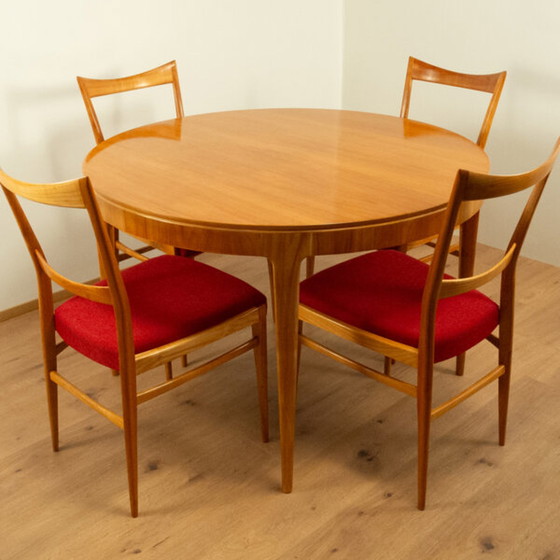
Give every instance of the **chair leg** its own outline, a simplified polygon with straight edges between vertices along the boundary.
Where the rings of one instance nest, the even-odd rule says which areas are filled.
[[[467,221],[462,223],[459,229],[459,241],[457,250],[459,259],[459,277],[462,278],[470,276],[474,273],[474,268],[476,252],[477,236],[479,220],[479,214],[478,212]],[[456,375],[461,376],[464,374],[465,362],[465,355],[464,353],[456,357]]]
[[[433,373],[432,369],[433,365],[423,365],[420,362],[418,374],[417,412],[418,434],[418,501],[417,506],[419,510],[424,510],[426,503],[427,483],[429,450],[429,443],[431,422],[432,380]]]
[[[173,379],[173,374],[172,363],[170,362],[166,362],[164,366],[165,370],[166,378],[168,381]]]
[[[48,410],[49,416],[51,436],[52,447],[55,452],[59,450],[59,432],[58,409],[58,385],[50,379],[48,370],[46,373],[46,386]]]
[[[124,428],[125,446],[129,494],[131,516],[135,518],[138,516],[138,466],[137,443],[137,430],[136,421],[134,424],[125,422]]]
[[[131,515],[134,518],[138,516],[138,456],[137,431],[137,404],[136,381],[136,372],[134,366],[121,369],[121,377],[122,413],[126,461]]]
[[[186,354],[182,356],[181,361],[183,369],[188,367],[188,355]]]
[[[255,348],[254,353],[257,381],[257,386],[260,414],[261,432],[262,442],[269,442],[268,393],[267,356],[267,343],[266,320],[266,309],[264,306],[259,311],[260,321],[252,326],[252,330],[253,336],[258,338],[259,342]]]
[[[51,436],[51,440],[53,451],[57,452],[59,449],[59,429],[58,406],[58,385],[51,379],[50,372],[57,371],[57,356],[55,335],[52,329],[46,329],[42,325],[43,352],[44,373],[49,420]]]
[[[269,278],[270,288],[270,293],[273,294],[275,293],[274,275],[273,266],[272,262],[269,260],[267,261]],[[276,314],[274,306],[275,304],[274,302],[274,298],[270,298],[272,299],[272,307],[273,319],[275,322]]]
[[[456,375],[459,376],[463,376],[464,374],[465,365],[466,353],[465,353],[458,355],[456,358]]]
[[[314,256],[310,256],[306,258],[306,278],[308,278],[314,274],[314,270],[315,258]]]
[[[386,356],[384,358],[384,374],[388,376],[391,374],[391,370],[393,362],[395,361],[391,358]]]
[[[109,228],[109,234],[114,252],[117,259],[118,261],[119,252],[118,247],[117,249],[116,245],[119,240],[119,230],[115,228],[112,226],[108,226]]]
[[[509,294],[511,300],[508,305],[502,305],[501,310],[501,316],[499,330],[499,363],[504,365],[505,370],[502,376],[498,380],[499,426],[499,443],[502,447],[505,443],[510,383],[512,364],[512,349],[514,320],[513,313],[513,295]]]
[[[298,383],[299,379],[300,368],[301,358],[301,349],[302,347],[300,339],[298,340],[297,357],[297,374],[296,383]],[[299,320],[298,323],[298,336],[301,336],[303,333],[303,321]]]
[[[506,365],[506,372],[498,379],[499,389],[499,395],[498,399],[499,407],[499,445],[505,445],[507,419],[509,396],[509,392],[511,372],[510,368]]]
[[[419,403],[418,418],[418,502],[417,506],[419,510],[424,510],[426,504],[427,482],[428,467],[429,447],[430,423],[430,413],[429,409],[426,411],[420,410],[421,407]]]

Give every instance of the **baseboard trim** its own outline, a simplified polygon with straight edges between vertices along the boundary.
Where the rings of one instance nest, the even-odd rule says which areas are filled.
[[[17,317],[26,313],[38,309],[38,302],[35,298],[35,300],[24,303],[17,306],[0,311],[0,322],[1,322]]]
[[[15,318],[24,314],[38,309],[38,299],[32,300],[5,310],[0,311],[0,323],[10,319]],[[65,300],[74,295],[64,289],[59,291],[53,292],[53,301],[57,303]],[[86,284],[93,284],[99,281],[99,278],[83,282]]]

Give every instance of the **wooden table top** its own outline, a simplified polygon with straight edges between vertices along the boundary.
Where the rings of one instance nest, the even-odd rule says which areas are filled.
[[[84,163],[84,171],[90,177],[99,198],[112,206],[170,223],[266,231],[332,229],[379,223],[425,214],[445,207],[458,167],[487,172],[488,157],[476,144],[447,130],[411,120],[363,112],[314,109],[261,109],[202,114],[141,127],[110,138],[92,150]]]

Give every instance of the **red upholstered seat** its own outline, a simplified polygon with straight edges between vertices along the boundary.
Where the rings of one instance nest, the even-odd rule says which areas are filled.
[[[429,266],[404,253],[391,250],[384,250],[367,254],[347,261],[316,274],[301,283],[300,300],[302,304],[341,321],[364,330],[414,347],[418,347],[422,295]],[[487,337],[497,327],[499,320],[499,309],[496,303],[478,291],[474,290],[464,294],[440,300],[438,307],[436,321],[435,361],[437,362],[459,355]]]
[[[222,271],[193,260],[174,256],[166,255],[154,258],[122,271],[130,303],[135,351],[139,353],[177,340],[214,326],[248,309],[265,303],[265,296],[247,283]],[[67,344],[94,361],[113,369],[119,368],[115,319],[112,307],[78,297],[73,297],[55,309],[55,326],[58,333]]]

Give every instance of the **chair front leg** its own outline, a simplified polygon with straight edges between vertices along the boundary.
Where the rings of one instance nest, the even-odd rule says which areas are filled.
[[[418,377],[417,406],[418,451],[418,499],[417,506],[419,510],[424,510],[426,503],[429,450],[429,444],[431,421],[432,387],[433,367],[433,363],[422,363],[422,359],[419,364]]]
[[[137,433],[137,405],[136,380],[136,373],[135,368],[128,366],[121,367],[121,387],[123,418],[123,425],[125,448],[127,472],[129,492],[130,509],[132,517],[138,517],[138,456]]]

